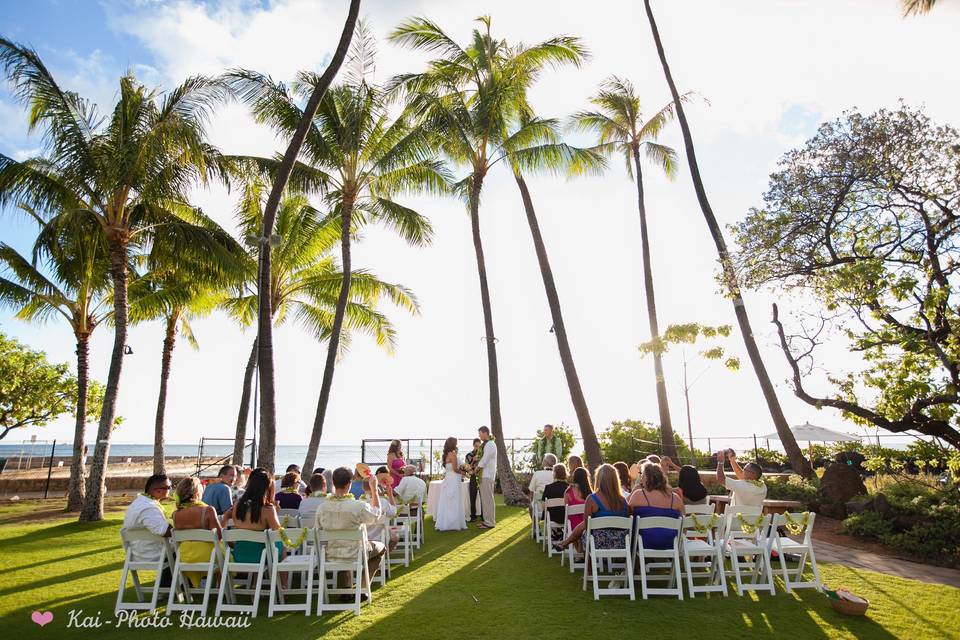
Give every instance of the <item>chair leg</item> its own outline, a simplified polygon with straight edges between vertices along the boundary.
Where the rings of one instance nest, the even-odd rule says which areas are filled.
[[[809,555],[811,567],[813,572],[817,590],[821,592],[823,591],[823,586],[821,581],[815,556],[812,544],[809,547]]]

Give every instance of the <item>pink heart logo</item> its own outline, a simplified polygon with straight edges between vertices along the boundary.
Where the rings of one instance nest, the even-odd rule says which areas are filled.
[[[34,611],[31,615],[31,620],[38,625],[42,627],[52,622],[54,616],[51,611],[42,612],[38,611]]]

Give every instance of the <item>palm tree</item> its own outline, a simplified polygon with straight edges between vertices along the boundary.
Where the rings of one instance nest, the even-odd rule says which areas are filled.
[[[659,166],[670,179],[677,175],[676,150],[655,142],[663,128],[674,117],[674,104],[670,103],[644,122],[639,99],[633,86],[629,81],[614,76],[602,82],[600,90],[590,101],[598,110],[577,112],[572,118],[572,126],[598,135],[598,150],[608,153],[624,153],[628,175],[636,180],[640,227],[644,284],[649,328],[652,342],[660,339],[651,261],[649,238],[640,153],[642,148],[648,160]],[[654,350],[655,389],[658,404],[663,452],[675,460],[678,459],[664,377],[661,352]]]
[[[161,372],[155,424],[153,474],[166,474],[164,459],[164,427],[168,388],[173,353],[178,334],[183,336],[193,349],[200,349],[190,323],[191,319],[204,316],[214,309],[222,295],[222,289],[203,281],[201,270],[203,265],[192,265],[186,262],[168,260],[166,268],[153,269],[130,287],[130,319],[133,323],[163,319],[165,329],[161,355]]]
[[[275,325],[280,326],[290,317],[307,329],[320,341],[330,340],[333,334],[335,317],[344,278],[341,267],[330,254],[340,242],[340,221],[326,217],[310,205],[304,195],[287,195],[278,210],[276,231],[279,238],[271,265],[271,316]],[[371,335],[379,345],[391,353],[396,340],[395,328],[377,308],[381,300],[388,299],[395,305],[412,313],[418,313],[417,298],[403,286],[382,281],[367,270],[354,270],[350,276],[350,295],[344,309],[339,346],[341,354],[349,344],[352,331]],[[262,182],[254,181],[247,184],[239,208],[239,226],[245,237],[254,239],[250,244],[250,274],[255,274],[256,231],[260,229],[265,191]],[[237,294],[223,303],[232,317],[245,326],[252,324],[257,314],[256,279],[251,278]],[[249,365],[245,375],[235,443],[234,461],[242,460],[253,371]],[[312,460],[304,469],[312,469]]]
[[[307,136],[292,180],[310,182],[324,192],[331,219],[338,221],[341,252],[342,279],[332,325],[316,414],[303,468],[313,468],[328,406],[342,328],[352,285],[351,236],[368,224],[382,224],[395,231],[412,246],[421,246],[430,242],[433,230],[424,216],[392,199],[397,194],[419,191],[445,192],[448,177],[442,163],[432,157],[432,149],[425,131],[411,125],[406,117],[391,118],[387,112],[384,91],[357,76],[348,82],[330,89],[322,100]],[[249,101],[258,121],[268,123],[279,132],[287,132],[302,116],[293,95],[282,85],[249,71],[229,74],[230,82]],[[351,56],[351,66],[368,67],[372,58],[372,43],[362,27]],[[301,82],[308,87],[315,84],[308,74],[301,74]],[[256,159],[255,164],[268,167],[269,160]]]
[[[0,205],[10,202],[24,204],[43,214],[49,213],[47,226],[67,228],[81,217],[97,221],[106,240],[113,291],[114,342],[87,495],[80,516],[81,521],[101,520],[103,516],[104,481],[126,342],[128,319],[128,261],[132,248],[145,247],[182,255],[183,259],[229,260],[231,241],[206,227],[204,214],[187,204],[187,192],[196,184],[227,172],[221,154],[205,141],[205,125],[213,107],[227,95],[223,83],[195,76],[165,95],[145,89],[131,74],[121,78],[117,102],[108,117],[100,117],[95,105],[77,94],[62,89],[33,50],[0,37],[0,64],[5,70],[18,100],[29,107],[29,127],[44,129],[44,155],[19,162],[0,154]]]
[[[926,14],[935,6],[936,0],[901,0],[904,16]]]
[[[272,272],[270,239],[273,235],[277,211],[314,116],[322,98],[330,86],[345,58],[348,51],[359,12],[360,0],[351,0],[350,5],[338,45],[330,62],[322,76],[318,77],[312,87],[312,92],[302,112],[299,120],[294,126],[290,141],[277,169],[272,175],[273,183],[264,209],[259,236],[258,290],[260,294],[257,318],[258,335],[257,344],[258,353],[257,360],[261,390],[260,405],[261,427],[260,464],[273,472],[274,464],[276,433],[275,382],[274,377],[270,281]]]
[[[67,511],[80,511],[85,494],[83,451],[88,412],[87,401],[90,394],[89,367],[89,341],[93,331],[113,313],[109,299],[110,284],[108,263],[101,235],[94,228],[60,235],[56,242],[44,242],[36,246],[38,256],[45,255],[51,276],[44,275],[35,264],[4,243],[0,243],[0,262],[10,275],[10,279],[0,277],[0,304],[14,309],[18,319],[40,323],[58,315],[70,325],[76,341],[77,371],[77,395],[75,428],[68,494]]]
[[[754,337],[739,284],[721,228],[713,212],[705,191],[696,157],[692,136],[681,101],[681,97],[677,89],[668,64],[649,0],[644,0],[646,12],[666,80],[669,86],[683,136],[689,169],[699,204],[717,250],[728,295],[732,301],[740,332],[775,426],[792,468],[806,478],[814,478],[812,468],[797,444],[785,418],[774,388],[764,364]]]
[[[408,110],[421,118],[427,128],[435,132],[440,150],[454,164],[468,166],[469,174],[454,186],[467,205],[477,265],[484,322],[488,369],[490,424],[498,450],[498,474],[505,501],[509,504],[524,504],[526,499],[511,469],[503,439],[496,343],[480,227],[479,206],[484,180],[494,164],[522,146],[521,141],[532,129],[511,132],[511,128],[528,109],[525,92],[539,68],[549,64],[578,63],[583,53],[576,38],[558,37],[517,51],[519,59],[508,65],[502,62],[511,55],[506,42],[491,37],[489,17],[481,17],[485,30],[474,29],[470,46],[462,47],[445,33],[437,24],[425,18],[413,18],[399,25],[390,36],[391,40],[402,45],[438,54],[425,72],[398,76],[391,81],[392,88],[407,95]],[[596,436],[585,432],[585,446],[591,464],[599,464],[600,456]],[[581,429],[590,426],[588,422],[581,422]]]

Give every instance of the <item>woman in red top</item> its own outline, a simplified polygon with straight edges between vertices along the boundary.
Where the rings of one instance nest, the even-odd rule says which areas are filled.
[[[398,486],[404,475],[403,470],[407,464],[403,456],[402,446],[400,440],[393,440],[390,444],[387,456],[387,468],[389,472],[392,485],[394,489]]]

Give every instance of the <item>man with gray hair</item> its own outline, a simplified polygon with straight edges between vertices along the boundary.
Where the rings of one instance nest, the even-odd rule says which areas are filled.
[[[416,468],[412,465],[406,465],[403,469],[404,475],[401,479],[395,491],[397,495],[404,503],[417,502],[422,502],[425,497],[427,488],[426,483],[415,475]]]
[[[549,453],[543,456],[542,464],[544,468],[534,471],[527,489],[533,501],[541,501],[543,498],[543,491],[545,487],[553,481],[553,467],[558,463],[555,454]],[[530,513],[533,518],[532,503],[531,505]]]

